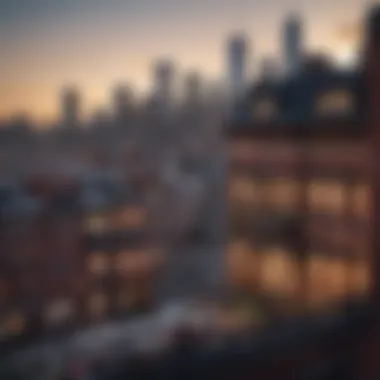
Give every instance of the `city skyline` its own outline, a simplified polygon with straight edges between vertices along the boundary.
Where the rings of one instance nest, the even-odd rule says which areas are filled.
[[[244,31],[250,38],[255,70],[263,56],[272,56],[280,60],[281,52],[281,29],[286,16],[296,10],[302,18],[305,26],[305,45],[308,50],[324,50],[340,59],[346,57],[356,45],[357,26],[360,22],[356,15],[362,14],[367,2],[363,0],[335,1],[323,1],[316,6],[307,2],[278,1],[272,0],[263,5],[254,0],[240,0],[236,2],[220,0],[194,1],[190,4],[184,1],[158,0],[148,0],[136,2],[111,0],[110,2],[92,1],[66,2],[62,4],[51,0],[47,5],[41,0],[30,2],[20,0],[11,3],[7,1],[1,4],[1,31],[0,44],[4,57],[0,65],[0,117],[4,118],[19,111],[26,112],[39,121],[49,121],[58,117],[59,107],[56,94],[64,84],[73,83],[83,91],[84,113],[109,102],[110,89],[116,82],[125,82],[135,87],[137,93],[145,93],[151,84],[152,62],[161,57],[173,57],[182,73],[197,71],[212,79],[223,78],[225,63],[225,42],[230,33]],[[211,29],[209,24],[210,16],[214,20]]]

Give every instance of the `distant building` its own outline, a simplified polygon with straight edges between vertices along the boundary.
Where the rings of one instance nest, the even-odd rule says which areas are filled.
[[[102,128],[108,125],[110,117],[106,109],[102,108],[97,108],[93,113],[91,119],[91,126],[97,128]]]
[[[278,61],[274,58],[270,57],[266,57],[261,61],[261,66],[260,77],[265,80],[271,80],[279,78],[280,74],[280,69]]]
[[[132,112],[133,94],[131,89],[128,85],[120,84],[114,88],[112,96],[113,104],[113,114],[116,122],[120,124],[124,124],[128,122]]]
[[[161,105],[165,106],[169,106],[173,100],[174,94],[174,86],[175,74],[174,65],[171,61],[165,60],[161,60],[156,62],[154,66],[154,79],[154,97]]]
[[[201,83],[201,79],[199,74],[195,72],[192,72],[186,76],[184,86],[184,99],[185,105],[192,106],[199,104],[201,100],[202,94]]]
[[[246,84],[248,52],[247,39],[244,35],[234,35],[229,39],[228,43],[227,62],[228,78],[227,78],[229,89],[231,93],[232,99],[235,99],[241,95],[245,88]]]
[[[61,98],[61,121],[64,128],[69,128],[78,127],[80,124],[80,95],[77,89],[73,87],[67,87],[62,91]]]
[[[285,71],[286,75],[296,75],[298,72],[302,63],[302,27],[301,22],[299,17],[295,15],[291,15],[291,16],[287,18],[284,25],[283,36],[283,50],[285,65]]]

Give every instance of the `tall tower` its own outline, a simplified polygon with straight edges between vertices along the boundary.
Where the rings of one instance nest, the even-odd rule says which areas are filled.
[[[171,61],[167,60],[161,60],[157,61],[154,67],[154,95],[159,104],[166,106],[170,105],[171,101],[173,100],[174,94],[174,65]]]
[[[295,14],[290,16],[285,20],[283,34],[283,43],[285,67],[285,71],[286,75],[291,76],[296,75],[301,68],[302,60],[302,27],[300,18]]]
[[[122,84],[118,84],[113,90],[112,96],[113,108],[113,115],[115,119],[115,122],[119,124],[123,124],[127,122],[131,115],[133,106],[133,94],[131,89],[128,85]]]
[[[78,127],[80,123],[80,96],[78,90],[74,87],[67,87],[62,91],[61,98],[61,103],[62,111],[61,109],[62,125],[66,128],[71,128]]]
[[[247,75],[248,45],[247,37],[242,34],[238,34],[231,37],[228,42],[228,51],[227,55],[228,63],[228,80],[228,88],[232,98],[234,100],[241,96],[245,89],[246,85]]]
[[[195,106],[201,103],[202,90],[201,89],[201,80],[200,76],[197,72],[193,72],[188,74],[185,78],[184,85],[184,100],[185,104],[191,107],[191,106]]]

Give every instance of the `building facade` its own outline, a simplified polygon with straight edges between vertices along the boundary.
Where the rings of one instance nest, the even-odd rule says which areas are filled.
[[[228,190],[229,226],[229,241],[227,257],[227,268],[230,286],[237,292],[265,295],[285,310],[314,310],[326,308],[352,297],[369,297],[377,290],[372,282],[375,267],[371,260],[378,247],[376,229],[378,217],[377,204],[378,190],[376,170],[378,143],[378,120],[379,84],[378,67],[380,52],[379,14],[375,11],[368,23],[366,65],[354,72],[342,72],[324,65],[311,65],[296,76],[272,83],[263,81],[254,86],[245,102],[237,112],[235,119],[228,131],[229,167]]]

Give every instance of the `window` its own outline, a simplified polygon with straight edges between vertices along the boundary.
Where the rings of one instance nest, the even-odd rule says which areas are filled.
[[[277,111],[276,103],[271,99],[259,99],[261,100],[257,100],[254,104],[253,110],[254,114],[255,117],[261,120],[268,120],[272,118],[276,115]]]
[[[106,232],[107,226],[107,221],[105,217],[101,215],[94,215],[86,217],[85,224],[85,231],[90,234],[93,235],[98,235],[103,233]]]
[[[369,184],[361,184],[355,186],[353,190],[352,199],[352,206],[353,212],[356,216],[364,218],[368,218],[370,214],[371,202],[371,190]]]
[[[106,295],[103,293],[98,293],[91,295],[88,301],[88,307],[90,315],[93,316],[97,317],[104,316],[106,312],[107,308],[107,304],[108,304]]]
[[[258,269],[258,258],[255,254],[252,245],[246,241],[242,240],[230,243],[228,250],[227,257],[227,266],[230,278],[233,285],[251,285],[257,274],[256,272]]]
[[[369,294],[371,283],[371,268],[368,260],[358,260],[350,264],[349,275],[349,290],[350,294],[360,296],[364,296]]]
[[[104,253],[98,252],[94,252],[88,256],[87,263],[88,271],[93,274],[101,276],[106,275],[109,269],[109,257]]]
[[[348,91],[344,90],[333,90],[322,95],[317,99],[316,106],[316,110],[317,114],[322,115],[335,115],[346,114],[352,112],[354,107],[354,101],[352,93]]]
[[[60,299],[52,301],[46,308],[44,315],[44,319],[47,324],[60,324],[65,322],[73,316],[75,312],[75,307],[73,301],[69,299]]]
[[[280,247],[271,247],[261,251],[261,260],[260,287],[262,291],[277,296],[289,296],[294,295],[298,284],[297,277],[298,279],[298,270],[294,254]]]
[[[139,205],[125,207],[118,215],[116,219],[116,228],[124,228],[126,229],[131,228],[140,228],[144,226],[146,219],[146,210],[143,206]]]
[[[139,248],[141,249],[123,251],[117,254],[116,259],[116,265],[118,271],[124,274],[134,274],[147,271],[154,269],[159,265],[161,258],[158,253],[152,250],[143,249]]]
[[[296,207],[297,203],[299,197],[298,186],[297,182],[291,179],[274,179],[272,180],[262,181],[260,185],[260,193],[262,197],[261,200],[264,204],[272,208],[278,209],[280,211],[291,211]]]
[[[236,177],[230,179],[229,183],[229,187],[228,191],[230,200],[233,202],[248,204],[254,203],[257,199],[257,188],[255,183],[252,179],[245,177]]]
[[[345,189],[344,185],[336,181],[319,181],[318,180],[310,182],[308,189],[308,200],[309,206],[311,211],[324,213],[341,214],[343,211],[345,206],[344,201],[344,195]]]
[[[316,307],[317,308],[329,302],[334,301],[347,296],[349,291],[347,280],[348,276],[348,262],[341,258],[334,258],[315,252],[317,253],[311,253],[308,263],[308,291],[309,303],[312,308]]]

